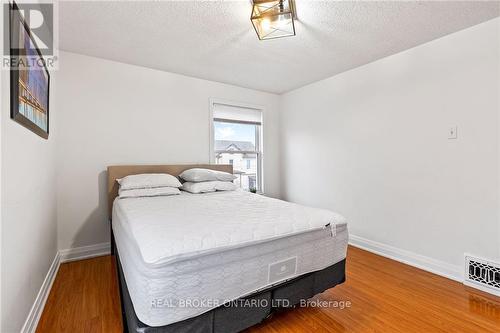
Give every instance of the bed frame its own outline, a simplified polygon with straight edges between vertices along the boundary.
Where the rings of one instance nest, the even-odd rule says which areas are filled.
[[[182,333],[186,332],[213,333],[224,333],[239,332],[263,321],[275,311],[294,306],[300,302],[337,285],[345,281],[345,259],[322,270],[306,274],[254,293],[235,302],[231,306],[226,305],[219,307],[198,316],[175,323],[159,327],[151,327],[141,322],[136,316],[123,273],[119,254],[115,244],[111,221],[113,201],[118,195],[118,185],[116,180],[129,175],[147,173],[166,173],[177,176],[185,170],[197,167],[233,173],[232,165],[135,165],[133,166],[108,166],[108,209],[110,220],[112,254],[114,254],[119,282],[122,316],[124,332],[159,333]],[[260,306],[255,306],[255,301],[259,301]]]

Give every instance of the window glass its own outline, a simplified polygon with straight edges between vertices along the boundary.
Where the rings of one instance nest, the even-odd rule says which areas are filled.
[[[261,141],[260,134],[261,124],[253,124],[241,123],[235,122],[239,120],[228,119],[220,120],[218,119],[213,121],[214,153],[214,159],[216,164],[232,164],[234,173],[237,177],[234,182],[243,189],[249,191],[260,191],[260,185],[261,159],[260,146]]]
[[[255,151],[256,133],[256,125],[250,124],[243,124],[214,121],[214,135],[216,143],[215,150],[224,150],[226,147],[226,143],[228,144],[232,143],[239,144],[240,148],[242,148],[248,151]]]

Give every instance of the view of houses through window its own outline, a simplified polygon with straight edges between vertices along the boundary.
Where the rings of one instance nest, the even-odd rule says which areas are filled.
[[[231,119],[222,119],[214,118],[213,124],[215,164],[232,164],[234,173],[237,177],[234,182],[245,190],[252,191],[260,191],[260,162],[261,164],[260,138],[261,124],[256,122],[248,122]]]

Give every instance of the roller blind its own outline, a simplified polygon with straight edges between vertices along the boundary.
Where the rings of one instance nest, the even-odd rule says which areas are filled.
[[[257,109],[240,107],[223,104],[215,103],[213,105],[213,117],[215,121],[226,121],[240,123],[248,123],[252,124],[261,125],[262,121],[262,111]]]

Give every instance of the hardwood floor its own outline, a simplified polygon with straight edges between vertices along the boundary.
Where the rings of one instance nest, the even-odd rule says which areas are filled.
[[[37,328],[37,332],[75,332],[122,332],[120,302],[114,258],[110,256],[96,258],[61,264],[57,275],[46,303],[45,308]]]
[[[500,298],[495,297],[466,287],[461,284],[353,247],[349,247],[347,265],[347,282],[316,296],[313,300],[322,301],[344,301],[345,307],[312,307],[298,308],[278,313],[264,322],[248,330],[248,333],[263,332],[356,332],[448,333],[500,332]],[[107,256],[63,264],[60,269],[36,332],[121,332],[120,303],[113,257]]]

